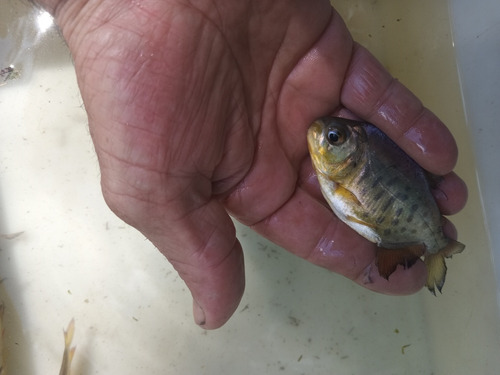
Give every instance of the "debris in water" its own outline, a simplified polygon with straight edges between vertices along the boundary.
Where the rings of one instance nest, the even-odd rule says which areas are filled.
[[[70,347],[74,335],[74,331],[75,327],[74,319],[72,319],[69,324],[67,328],[64,332],[64,336],[65,344],[63,356],[62,363],[59,375],[71,375],[71,364],[76,348],[77,347]]]
[[[16,69],[13,65],[9,65],[9,66],[0,70],[0,86],[2,86],[6,84],[8,80],[13,80],[19,78],[21,74],[20,70]]]
[[[412,345],[410,344],[405,344],[407,345],[403,345],[401,348],[401,352],[404,356],[405,353],[405,349],[409,347],[410,346]]]

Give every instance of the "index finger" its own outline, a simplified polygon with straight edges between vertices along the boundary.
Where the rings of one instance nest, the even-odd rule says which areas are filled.
[[[442,175],[451,172],[456,163],[458,153],[456,144],[452,135],[445,125],[429,110],[423,106],[419,99],[402,84],[388,73],[376,58],[364,48],[355,43],[351,60],[341,93],[341,103],[356,115],[380,128],[425,169],[431,172]]]

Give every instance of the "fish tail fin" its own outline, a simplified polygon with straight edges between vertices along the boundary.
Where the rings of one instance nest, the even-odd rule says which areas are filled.
[[[455,254],[461,253],[466,246],[456,240],[449,240],[448,244],[436,254],[426,254],[424,260],[425,266],[426,264],[428,274],[427,278],[426,285],[430,292],[436,295],[435,288],[441,293],[445,281],[447,268],[446,265],[445,258],[451,258]]]

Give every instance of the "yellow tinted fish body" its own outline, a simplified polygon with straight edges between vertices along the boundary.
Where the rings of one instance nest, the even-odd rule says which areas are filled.
[[[397,263],[409,268],[422,254],[428,269],[427,287],[434,293],[436,286],[440,292],[446,277],[446,267],[444,258],[463,251],[464,245],[446,237],[442,230],[442,217],[432,195],[426,172],[374,125],[335,117],[325,117],[314,122],[308,130],[308,144],[313,164],[316,171],[323,195],[336,215],[343,221],[363,236],[380,247],[377,262],[380,274],[387,278],[396,269]]]

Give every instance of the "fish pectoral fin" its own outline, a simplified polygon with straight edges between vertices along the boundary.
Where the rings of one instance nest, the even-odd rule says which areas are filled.
[[[366,222],[356,217],[349,215],[347,215],[346,218],[348,221],[362,225],[370,228],[375,229],[376,227],[374,224]]]
[[[424,254],[426,248],[422,245],[411,245],[398,249],[389,249],[381,247],[377,248],[376,259],[376,264],[380,275],[388,280],[389,276],[395,271],[398,265],[402,265],[406,269],[407,269],[414,265],[417,260]]]
[[[353,210],[359,212],[359,211],[363,212],[364,210],[360,202],[356,196],[347,189],[340,185],[338,185],[335,190],[334,195],[336,199],[339,199],[344,202],[351,207],[356,207],[358,208]],[[358,217],[351,215],[346,215],[345,217],[347,221],[365,226],[374,229],[377,227],[372,223],[366,222]]]
[[[348,202],[352,205],[356,206],[361,207],[361,204],[356,196],[350,191],[341,185],[337,185],[335,188],[334,195],[336,198],[341,200],[345,202],[347,201]]]
[[[428,274],[427,278],[426,285],[430,292],[436,295],[435,289],[436,287],[441,294],[445,281],[447,269],[446,265],[445,258],[451,258],[455,254],[461,253],[465,247],[462,243],[450,239],[447,245],[436,254],[427,254],[424,259]]]

